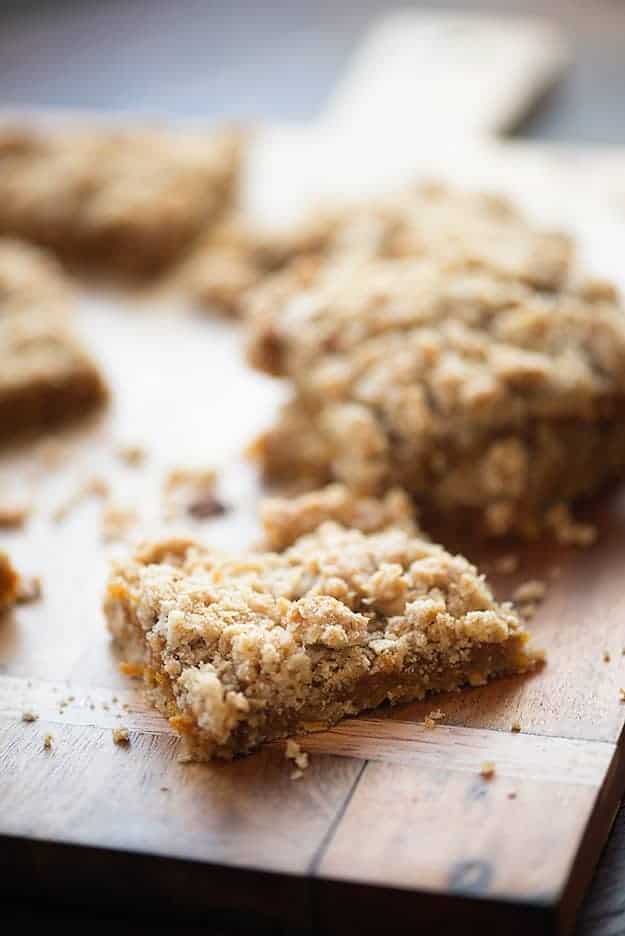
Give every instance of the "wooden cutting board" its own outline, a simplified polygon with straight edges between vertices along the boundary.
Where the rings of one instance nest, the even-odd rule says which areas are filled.
[[[231,764],[178,764],[176,739],[165,720],[143,705],[139,689],[119,674],[99,607],[108,559],[126,547],[103,544],[98,497],[86,497],[58,523],[52,513],[91,476],[106,478],[117,504],[136,507],[144,535],[162,530],[160,485],[167,469],[182,465],[220,466],[220,494],[231,509],[226,516],[190,529],[208,541],[236,548],[254,539],[258,487],[253,470],[239,459],[243,446],[272,419],[285,387],[246,369],[236,328],[182,307],[166,293],[132,295],[84,288],[78,323],[110,379],[115,399],[110,413],[92,425],[65,435],[54,467],[49,447],[28,446],[2,456],[0,481],[30,491],[36,508],[25,531],[0,537],[22,571],[44,577],[44,599],[4,617],[0,623],[0,893],[145,913],[201,914],[203,920],[278,921],[290,927],[335,931],[458,927],[464,932],[505,926],[508,933],[568,931],[611,824],[625,781],[622,736],[625,708],[618,689],[625,684],[625,495],[617,490],[586,506],[585,515],[600,528],[597,545],[584,551],[545,544],[500,546],[478,555],[470,544],[458,544],[487,570],[495,553],[513,550],[522,558],[519,574],[494,580],[500,596],[510,595],[517,583],[538,576],[548,583],[547,596],[532,626],[548,654],[548,666],[532,676],[348,720],[329,731],[301,739],[311,767],[295,782],[281,742]],[[573,227],[580,237],[583,258],[601,272],[620,278],[625,212],[623,154],[513,146],[468,139],[428,144],[401,126],[377,139],[374,127],[332,125],[334,118],[315,130],[285,128],[268,131],[249,164],[249,190],[268,211],[279,195],[290,209],[295,199],[338,188],[380,187],[419,169],[512,191],[537,213]],[[116,453],[125,442],[144,443],[149,457],[142,468],[123,464]],[[131,730],[129,747],[113,745],[111,730],[123,726]],[[438,706],[445,717],[435,730],[423,727],[424,716]],[[491,781],[479,775],[486,759],[497,765]],[[21,720],[27,709],[39,715],[34,723]],[[43,750],[45,734],[53,734],[52,750]]]

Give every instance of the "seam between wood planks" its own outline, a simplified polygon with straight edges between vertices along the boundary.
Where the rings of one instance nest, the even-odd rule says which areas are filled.
[[[352,784],[323,836],[312,857],[308,866],[307,870],[309,874],[316,877],[321,862],[334,836],[336,830],[347,810],[366,769],[370,761],[365,760],[361,766]]]

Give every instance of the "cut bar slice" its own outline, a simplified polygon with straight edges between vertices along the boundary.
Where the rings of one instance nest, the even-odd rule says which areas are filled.
[[[372,495],[398,484],[413,495],[426,515],[451,518],[492,535],[540,533],[552,509],[595,491],[604,483],[625,473],[625,313],[610,285],[594,282],[550,293],[488,272],[455,272],[432,260],[384,260],[327,265],[302,283],[296,271],[283,273],[259,288],[249,302],[250,358],[259,369],[290,378],[295,392],[278,425],[255,446],[269,481],[299,478],[319,484],[333,478]]]
[[[153,129],[113,130],[101,127],[57,127],[50,129],[8,126],[0,130],[0,233],[30,240],[50,248],[69,262],[98,264],[110,270],[136,274],[156,273],[176,260],[206,226],[213,223],[230,202],[235,188],[241,137],[231,130],[217,133],[169,132]]]
[[[128,562],[115,564],[105,597],[105,612],[111,630],[129,664],[142,667],[149,700],[161,710],[182,735],[193,758],[229,757],[249,751],[262,742],[332,725],[341,718],[382,704],[419,699],[429,692],[455,690],[466,684],[480,685],[493,676],[524,672],[535,666],[539,656],[526,650],[528,634],[511,606],[497,603],[485,582],[467,560],[425,540],[412,524],[403,495],[393,493],[383,502],[353,502],[345,489],[332,488],[289,503],[274,500],[263,512],[268,540],[288,547],[282,552],[250,552],[238,558],[227,558],[187,539],[144,545]],[[342,524],[359,522],[368,532]]]
[[[69,320],[69,290],[66,282],[55,262],[38,249],[12,241],[0,239],[0,443],[10,442],[23,433],[46,430],[60,423],[84,416],[107,399],[106,387],[96,367],[72,332]]]

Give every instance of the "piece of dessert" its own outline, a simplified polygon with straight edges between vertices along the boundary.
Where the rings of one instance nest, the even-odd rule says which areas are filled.
[[[7,553],[0,549],[0,613],[14,605],[18,599],[20,584],[20,578],[13,566]]]
[[[249,300],[250,360],[263,371],[290,378],[295,393],[276,428],[268,432],[255,446],[268,480],[304,479],[315,485],[335,478],[359,491],[375,494],[397,484],[415,496],[425,515],[449,517],[496,536],[514,532],[530,537],[541,531],[554,509],[594,490],[625,471],[625,314],[612,289],[586,286],[549,292],[484,271],[454,272],[432,260],[401,259],[328,264],[301,279],[295,271],[282,273],[256,291]]]
[[[291,227],[270,231],[255,230],[239,218],[231,218],[216,232],[211,232],[187,265],[184,276],[186,288],[194,301],[208,308],[239,316],[245,311],[244,294],[268,275],[299,259],[324,263],[358,259],[434,257],[440,265],[451,271],[487,270],[503,278],[517,280],[548,291],[559,288],[569,275],[573,249],[572,241],[564,234],[536,227],[505,197],[466,191],[427,181],[379,198],[318,210]]]
[[[43,129],[9,126],[0,129],[0,234],[24,238],[51,248],[66,261],[100,265],[110,270],[136,274],[157,272],[177,260],[204,228],[220,216],[233,197],[238,167],[241,136],[233,131],[213,132],[180,132],[143,128],[126,130],[69,126]]]
[[[108,624],[126,661],[126,670],[142,671],[148,697],[185,739],[188,755],[194,758],[228,757],[251,750],[262,742],[329,726],[342,718],[379,705],[423,698],[426,693],[460,689],[464,684],[481,685],[494,676],[524,672],[534,667],[540,657],[526,648],[528,633],[510,605],[497,603],[484,580],[467,560],[427,541],[412,523],[409,504],[403,493],[391,492],[384,501],[359,500],[337,487],[290,502],[273,501],[264,508],[267,543],[280,546],[282,551],[251,551],[232,559],[190,540],[171,540],[142,546],[128,561],[114,564],[104,603]]]
[[[20,243],[0,238],[0,443],[10,442],[22,433],[46,430],[60,423],[82,417],[103,403],[107,397],[106,386],[95,365],[72,332],[69,314],[71,301],[68,284],[54,261],[39,249]]]

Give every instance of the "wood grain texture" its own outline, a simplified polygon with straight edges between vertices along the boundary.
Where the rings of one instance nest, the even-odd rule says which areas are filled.
[[[87,498],[61,524],[51,521],[53,509],[92,473],[107,478],[114,499],[137,507],[142,531],[163,530],[159,489],[166,469],[188,461],[221,466],[220,493],[233,508],[226,518],[204,526],[185,523],[196,534],[235,547],[254,535],[255,478],[237,461],[240,448],[272,415],[282,390],[241,366],[238,336],[225,326],[201,320],[161,295],[130,296],[95,290],[85,292],[79,321],[87,341],[95,347],[114,388],[115,404],[107,418],[67,437],[66,456],[53,472],[29,446],[2,457],[4,478],[18,475],[31,485],[36,510],[25,532],[1,536],[20,568],[44,577],[44,600],[4,618],[0,630],[1,890],[52,898],[73,880],[73,901],[114,901],[127,908],[141,902],[177,913],[234,909],[328,930],[377,929],[388,920],[388,906],[405,921],[453,926],[555,932],[569,927],[609,827],[623,784],[622,728],[625,711],[617,690],[624,682],[625,617],[620,579],[625,549],[622,496],[607,496],[588,506],[588,517],[602,528],[598,546],[582,553],[539,546],[524,549],[520,580],[538,575],[549,580],[548,596],[533,626],[549,653],[549,665],[537,675],[358,720],[306,741],[313,763],[302,779],[292,782],[281,744],[229,765],[191,766],[176,762],[177,741],[158,717],[144,709],[131,685],[121,677],[103,625],[99,602],[108,557],[120,548],[101,543],[99,500]],[[490,148],[491,162],[479,150],[462,167],[474,183],[485,173],[497,187],[548,196],[548,211],[579,225],[586,254],[600,257],[607,273],[621,274],[619,246],[625,214],[610,213],[625,189],[614,157]],[[148,464],[138,471],[121,464],[115,453],[120,440],[149,442]],[[431,732],[421,726],[425,713],[440,705],[446,715],[443,725]],[[110,730],[125,724],[131,732],[129,748],[114,746]],[[492,758],[498,767],[492,782],[479,777],[479,764]],[[347,147],[336,159],[349,172],[355,151]],[[20,716],[27,705],[39,712],[39,721],[25,724]],[[512,592],[515,578],[498,581],[501,595]],[[519,738],[508,730],[517,718],[525,731]],[[286,164],[309,172],[285,150]],[[52,751],[42,749],[46,732],[54,736]],[[73,697],[60,712],[56,696]],[[583,183],[594,166],[592,191]]]

